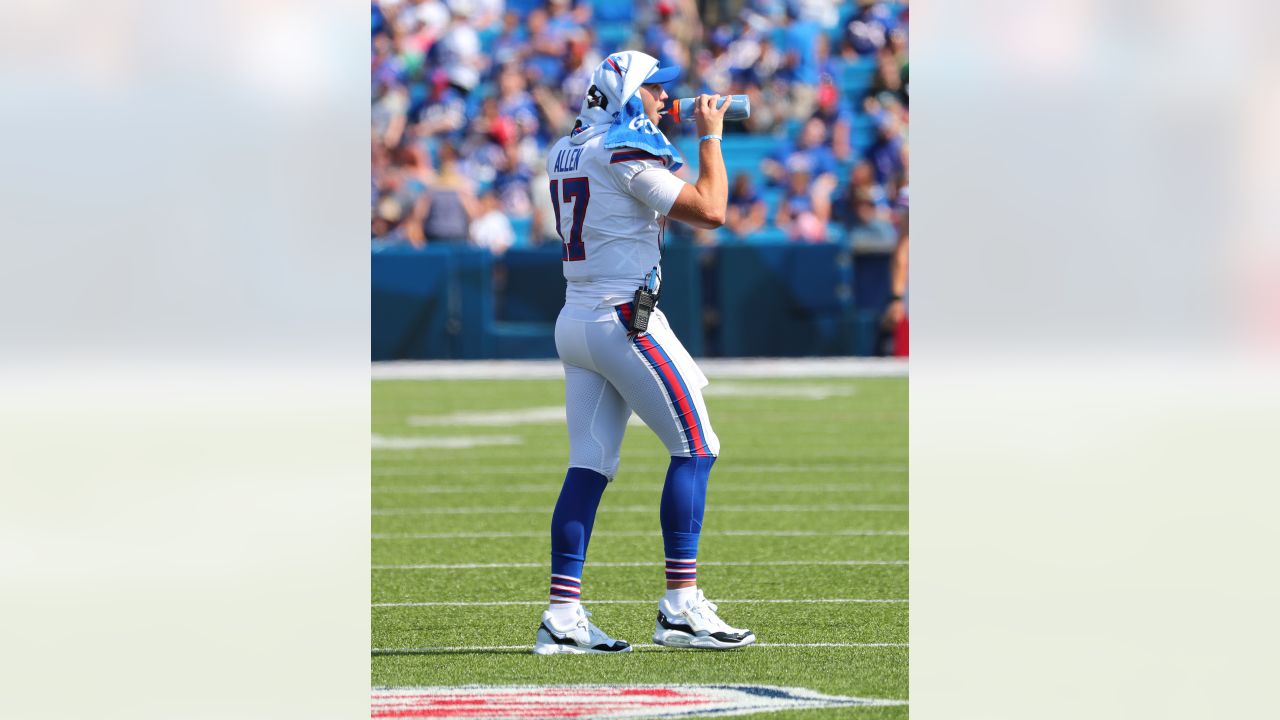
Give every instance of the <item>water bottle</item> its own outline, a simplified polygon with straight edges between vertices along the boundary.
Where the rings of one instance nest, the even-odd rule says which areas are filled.
[[[742,120],[750,117],[750,101],[747,95],[721,96],[720,107],[727,101],[729,105],[724,116],[724,120],[729,121]],[[671,102],[667,114],[677,122],[693,120],[696,100],[692,98],[682,98]]]

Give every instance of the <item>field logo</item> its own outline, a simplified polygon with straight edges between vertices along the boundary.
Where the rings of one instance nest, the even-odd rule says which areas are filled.
[[[904,705],[907,701],[824,695],[808,689],[747,685],[687,685],[665,686],[650,685],[524,686],[475,686],[446,687],[374,688],[372,692],[371,718],[571,718],[579,720],[614,718],[688,718],[706,715],[738,715],[762,712],[834,707]]]

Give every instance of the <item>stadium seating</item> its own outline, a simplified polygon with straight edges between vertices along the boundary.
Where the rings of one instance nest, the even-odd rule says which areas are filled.
[[[693,354],[740,355],[875,354],[880,340],[879,320],[890,290],[887,254],[851,252],[844,228],[829,223],[826,245],[791,242],[775,222],[785,191],[767,183],[761,167],[765,158],[796,137],[804,120],[791,118],[777,124],[774,136],[729,132],[722,142],[729,180],[744,172],[749,175],[767,210],[767,226],[740,238],[721,228],[711,233],[719,246],[691,246],[689,232],[669,228],[664,268],[668,281],[661,305],[671,324]],[[554,322],[564,295],[558,243],[536,245],[532,218],[511,218],[515,240],[505,256],[495,258],[486,251],[460,243],[413,250],[401,240],[373,241],[373,358],[497,358],[554,357]],[[847,61],[838,55],[849,20],[860,11],[857,3],[840,3],[838,24],[827,29],[833,52],[830,68],[844,111],[852,111],[848,140],[856,157],[864,157],[878,135],[875,121],[862,112],[862,100],[876,82],[877,58],[870,55]],[[607,53],[635,45],[646,28],[635,3],[589,0],[596,51]],[[698,141],[691,122],[672,134],[688,168],[680,175],[691,182],[699,175]],[[467,97],[468,117],[476,116],[484,99],[496,93],[495,78],[487,74]],[[425,102],[435,75],[404,78],[413,109]],[[507,0],[506,7],[525,19],[532,9],[546,6],[543,0]],[[491,55],[501,24],[479,29],[483,52]],[[835,198],[844,191],[854,160],[839,162]],[[431,165],[439,164],[435,140],[428,140]],[[889,10],[897,17],[906,6],[890,1]],[[385,76],[396,67],[389,61],[381,66]],[[704,316],[721,320],[705,329]],[[752,299],[770,297],[767,309]]]
[[[612,53],[626,48],[632,35],[632,26],[628,23],[604,22],[596,27],[596,34],[599,45],[604,53]]]

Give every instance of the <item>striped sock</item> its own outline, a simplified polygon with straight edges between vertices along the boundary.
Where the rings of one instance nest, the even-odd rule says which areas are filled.
[[[550,585],[550,600],[551,604],[562,603],[580,603],[581,587],[580,579],[558,574],[552,574]]]
[[[666,578],[668,582],[680,582],[685,581],[696,582],[696,559],[679,560],[670,558],[666,558]]]

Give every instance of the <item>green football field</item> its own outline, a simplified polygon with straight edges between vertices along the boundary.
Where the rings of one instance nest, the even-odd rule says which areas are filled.
[[[722,448],[711,477],[699,562],[699,584],[730,624],[755,630],[759,645],[731,652],[676,650],[651,646],[656,604],[665,586],[658,508],[668,455],[650,430],[634,423],[627,431],[619,473],[603,496],[583,577],[583,603],[604,631],[638,646],[621,656],[533,656],[530,651],[548,587],[549,524],[569,450],[564,422],[551,409],[564,403],[562,380],[377,381],[373,382],[372,549],[372,685],[421,686],[480,684],[756,684],[808,688],[832,695],[901,700],[908,699],[908,391],[906,378],[808,378],[801,380],[713,380],[705,399]],[[906,705],[793,711],[749,716],[906,718]]]

